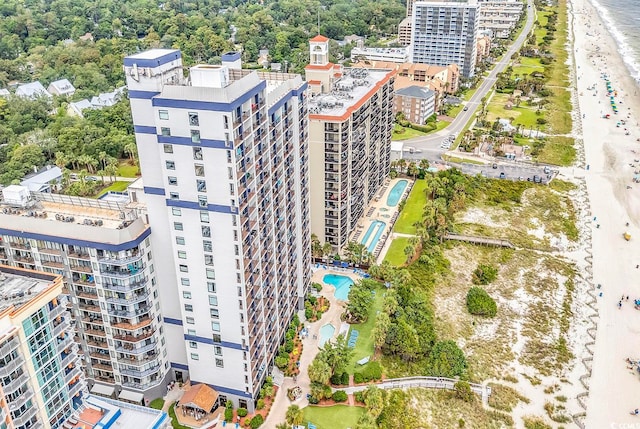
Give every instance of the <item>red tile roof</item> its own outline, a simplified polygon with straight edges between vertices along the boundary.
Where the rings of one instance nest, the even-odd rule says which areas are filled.
[[[325,42],[329,40],[328,38],[319,34],[320,35],[315,36],[314,38],[310,39],[310,42]]]

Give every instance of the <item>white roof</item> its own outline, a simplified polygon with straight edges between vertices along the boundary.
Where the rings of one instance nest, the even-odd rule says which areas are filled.
[[[49,166],[30,177],[28,177],[21,181],[21,185],[29,187],[29,184],[47,184],[52,181],[57,180],[62,177],[62,171],[59,167],[55,166]]]
[[[44,87],[39,81],[33,82],[21,85],[16,89],[16,95],[21,97],[25,97],[32,98],[40,96],[53,97]]]
[[[52,87],[56,89],[56,91],[60,94],[71,94],[75,92],[75,88],[70,82],[68,79],[61,79],[50,83],[50,87]]]
[[[117,399],[139,403],[144,399],[144,394],[140,392],[136,392],[127,390],[122,390],[119,395]]]
[[[106,396],[110,396],[114,393],[115,387],[116,386],[108,385],[104,385],[96,383],[96,385],[95,383],[89,392],[93,393]]]
[[[161,49],[152,49],[131,55],[128,55],[127,58],[142,59],[155,59],[173,52],[176,52],[176,49]]]
[[[88,109],[92,107],[92,105],[90,101],[86,99],[84,99],[79,101],[70,103],[70,104],[73,108],[79,112],[80,112],[85,109]]]
[[[124,89],[124,87],[120,87],[112,92],[106,93],[102,93],[97,96],[92,97],[90,102],[93,107],[106,107],[113,106],[118,100]]]
[[[7,90],[9,89],[1,88],[0,91],[0,96],[9,96],[10,94],[11,93]]]

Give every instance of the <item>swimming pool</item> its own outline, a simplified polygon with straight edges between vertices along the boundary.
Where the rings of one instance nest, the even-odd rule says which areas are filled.
[[[353,280],[347,276],[332,274],[328,274],[323,277],[323,282],[327,284],[331,285],[335,287],[334,295],[337,299],[345,301],[348,299],[348,295],[352,285],[354,284]]]
[[[373,221],[369,227],[362,240],[361,243],[365,245],[370,253],[373,253],[378,242],[380,238],[386,227],[386,223],[381,221]]]
[[[318,342],[319,347],[323,347],[325,343],[331,339],[335,331],[335,327],[332,324],[328,324],[323,326],[320,328],[320,335],[319,344]]]
[[[399,201],[405,190],[408,183],[408,181],[403,179],[398,181],[393,187],[389,193],[386,204],[390,207],[394,207],[394,206],[398,205]]]

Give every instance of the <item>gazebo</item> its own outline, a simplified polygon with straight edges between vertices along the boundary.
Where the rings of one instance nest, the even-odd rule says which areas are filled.
[[[218,407],[218,392],[205,384],[199,384],[192,387],[184,393],[177,405],[177,407],[181,408],[183,416],[188,416],[199,422]]]

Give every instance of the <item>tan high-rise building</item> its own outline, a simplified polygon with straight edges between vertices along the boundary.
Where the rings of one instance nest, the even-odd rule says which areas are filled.
[[[393,124],[393,90],[395,71],[386,69],[344,68],[329,61],[329,39],[319,35],[310,40],[310,63],[305,70],[311,94],[309,98],[309,131],[311,230],[320,241],[330,243],[337,251],[346,245],[349,235],[355,228],[366,207],[380,188],[389,172],[391,135]]]

